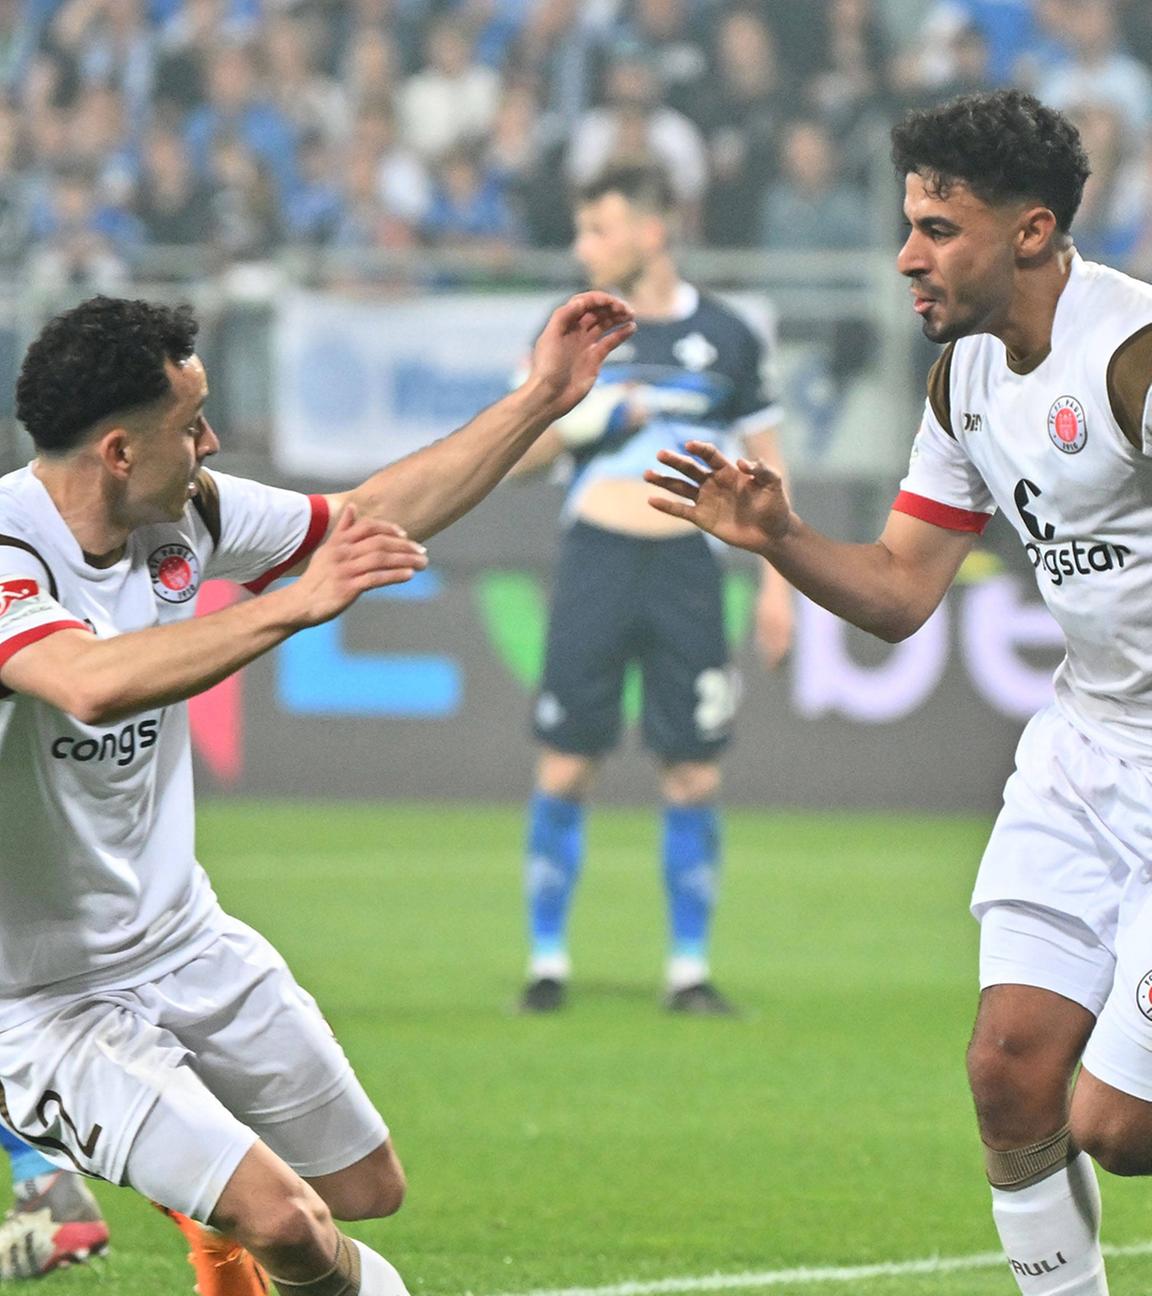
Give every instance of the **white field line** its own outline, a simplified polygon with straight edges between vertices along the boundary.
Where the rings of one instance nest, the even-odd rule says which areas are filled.
[[[674,1293],[717,1292],[731,1290],[794,1286],[819,1282],[852,1284],[883,1277],[898,1278],[994,1268],[1008,1265],[1002,1252],[950,1257],[934,1257],[917,1260],[845,1267],[811,1267],[697,1276],[684,1276],[644,1282],[626,1282],[598,1287],[538,1289],[522,1293],[508,1293],[503,1296],[663,1296]],[[1152,1240],[1128,1245],[1103,1247],[1105,1256],[1114,1258],[1152,1254]]]

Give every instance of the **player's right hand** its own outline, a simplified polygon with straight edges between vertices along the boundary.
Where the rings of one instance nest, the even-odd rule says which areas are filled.
[[[427,554],[423,545],[409,539],[399,525],[359,516],[353,504],[346,504],[328,537],[312,556],[307,568],[292,587],[300,605],[301,625],[319,624],[339,614],[367,590],[404,583],[427,566]]]
[[[668,494],[650,497],[648,502],[654,509],[690,522],[729,544],[763,554],[786,535],[794,517],[780,476],[764,463],[741,458],[732,463],[711,443],[692,440],[685,443],[686,454],[664,449],[657,453],[658,461],[681,475],[675,477],[647,469],[644,479]]]

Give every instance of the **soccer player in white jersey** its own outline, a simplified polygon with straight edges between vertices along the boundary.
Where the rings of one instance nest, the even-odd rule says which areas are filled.
[[[899,641],[919,628],[935,609],[991,513],[1002,508],[1027,549],[1041,594],[1065,634],[1067,652],[1055,678],[1056,699],[1028,724],[976,882],[972,910],[981,923],[981,997],[968,1060],[997,1226],[1019,1288],[1030,1296],[1100,1296],[1108,1291],[1099,1241],[1099,1196],[1088,1154],[1119,1175],[1152,1173],[1152,507],[1152,287],[1078,258],[1069,232],[1089,169],[1076,132],[1063,117],[1016,90],[964,98],[909,117],[893,130],[894,161],[904,179],[908,236],[898,258],[926,337],[946,346],[935,366],[910,468],[877,543],[841,544],[810,529],[792,510],[777,476],[761,463],[728,460],[708,444],[688,446],[701,461],[663,450],[658,458],[681,477],[651,471],[648,479],[681,497],[651,504],[764,557],[812,600],[887,641]]]
[[[211,1225],[252,1253],[284,1296],[403,1296],[403,1282],[386,1259],[340,1232],[333,1221],[382,1217],[400,1206],[405,1180],[388,1133],[318,1011],[265,940],[223,913],[194,854],[191,770],[185,701],[303,628],[333,618],[366,590],[409,580],[428,561],[420,543],[475,505],[548,426],[587,394],[606,355],[633,331],[629,310],[609,294],[588,292],[559,307],[538,339],[528,382],[456,433],[381,470],[349,493],[309,497],[205,469],[220,445],[203,412],[209,390],[190,311],[98,297],[50,321],[28,351],[17,386],[17,411],[38,450],[33,463],[0,479],[0,1096],[0,1121],[59,1166],[130,1185],[165,1207]],[[204,578],[229,577],[259,593],[282,573],[303,569],[297,580],[219,613],[193,620],[194,594]]]

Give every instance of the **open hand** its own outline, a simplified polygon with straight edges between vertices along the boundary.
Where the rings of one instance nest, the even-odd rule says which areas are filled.
[[[686,445],[687,455],[663,449],[656,454],[659,461],[681,475],[669,476],[648,469],[644,480],[678,498],[651,496],[648,502],[654,509],[689,522],[729,544],[762,554],[787,533],[792,519],[791,509],[780,476],[764,463],[740,458],[731,463],[711,442],[689,441]]]
[[[555,410],[554,417],[559,418],[582,400],[591,389],[606,356],[635,332],[632,310],[621,300],[605,292],[589,291],[576,295],[554,311],[533,349],[529,380],[541,384]]]
[[[367,590],[406,582],[427,566],[427,555],[423,546],[407,538],[406,533],[397,524],[359,517],[354,506],[348,503],[343,509],[329,536],[312,556],[307,568],[292,588],[301,601],[301,625],[316,625],[338,615]]]

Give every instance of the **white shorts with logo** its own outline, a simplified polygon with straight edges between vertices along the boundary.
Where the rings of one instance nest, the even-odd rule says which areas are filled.
[[[274,948],[247,925],[223,916],[220,937],[199,956],[157,980],[127,989],[103,988],[56,1005],[42,1015],[0,1033],[0,1119],[58,1165],[132,1187],[164,1205],[206,1221],[242,1157],[259,1138],[305,1178],[345,1169],[385,1142],[389,1133],[311,997],[298,986]]]
[[[981,922],[980,985],[1019,984],[1049,989],[1089,1009],[1098,1019],[1083,1060],[1090,1073],[1117,1088],[1152,1102],[1152,999],[1140,983],[1152,970],[1152,771],[1124,760],[1095,744],[1053,705],[1038,713],[1025,728],[1016,753],[1016,769],[1005,787],[1004,806],[993,829],[974,888],[972,911]]]

